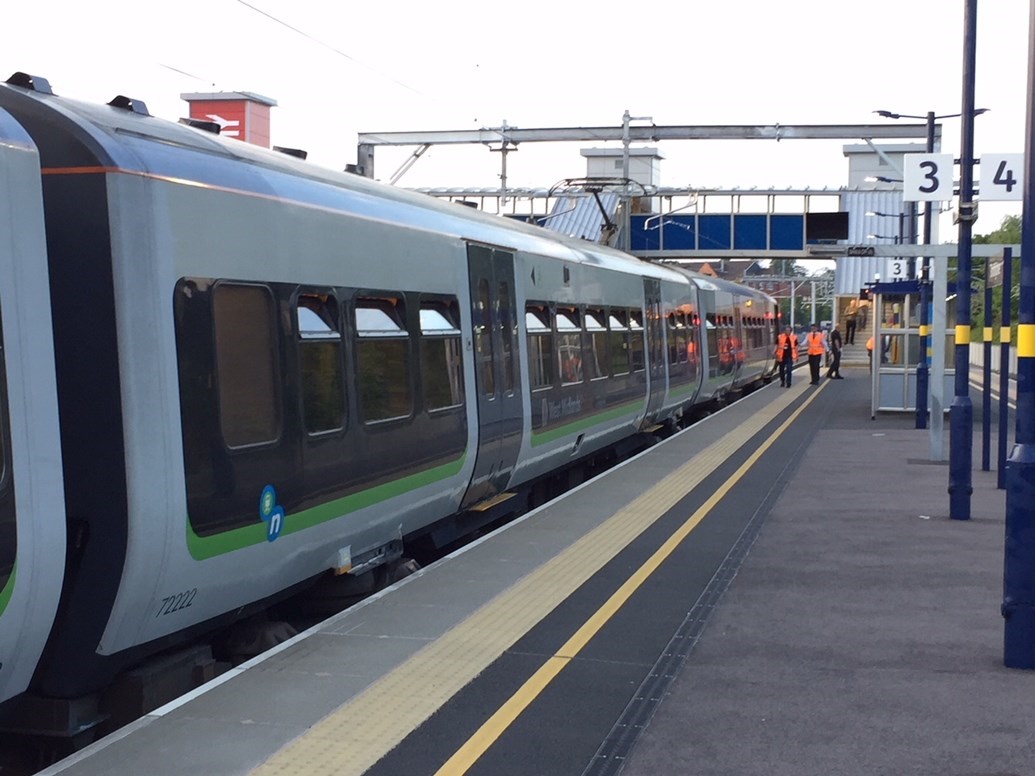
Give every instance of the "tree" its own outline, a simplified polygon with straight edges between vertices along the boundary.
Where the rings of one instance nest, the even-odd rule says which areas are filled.
[[[1005,216],[1001,222],[999,227],[988,235],[976,235],[972,241],[976,244],[1004,244],[1009,245],[1020,244],[1021,240],[1022,224],[1022,220],[1020,215]]]
[[[1008,245],[1021,244],[1022,220],[1021,215],[1005,216],[997,229],[986,235],[975,235],[973,239],[974,244],[993,244]],[[976,330],[984,326],[984,281],[986,269],[986,262],[982,260],[974,260],[972,270],[972,287],[982,290],[972,295],[972,327]],[[998,341],[1002,304],[1002,288],[994,288],[992,294],[992,317],[995,337]],[[1020,258],[1015,256],[1013,260],[1011,297],[1014,311],[1019,300],[1020,282]]]
[[[773,259],[770,263],[770,269],[773,274],[779,277],[803,277],[808,274],[805,268],[798,264],[792,259]]]

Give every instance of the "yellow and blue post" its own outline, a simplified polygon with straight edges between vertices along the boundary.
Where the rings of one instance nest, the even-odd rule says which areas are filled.
[[[1011,338],[1012,276],[1013,256],[1011,247],[1005,247],[1003,254],[1002,299],[1001,312],[1000,345],[999,406],[997,445],[997,489],[1004,490],[1006,486],[1006,472],[1009,402],[1010,356]]]
[[[1006,521],[1003,616],[1005,620],[1004,663],[1007,667],[1035,669],[1035,209],[1035,105],[1032,94],[1035,83],[1035,0],[1030,0],[1026,143],[1017,352],[1017,386],[1016,441],[1006,468]]]
[[[992,344],[994,332],[992,312],[993,296],[990,281],[992,257],[985,258],[983,349],[982,415],[982,460],[981,467],[982,471],[990,471],[991,454],[990,450],[991,436],[991,372]]]
[[[950,408],[950,430],[949,515],[952,519],[969,520],[971,516],[973,409],[969,393],[969,354],[971,310],[972,229],[977,210],[973,201],[974,97],[976,57],[976,0],[966,0],[965,7],[961,137],[958,264],[957,271],[957,320],[955,330],[955,360],[954,400]]]
[[[929,301],[930,271],[929,257],[925,255],[922,259],[921,270],[918,274],[919,287],[919,359],[917,367],[915,429],[926,429],[928,424],[929,363],[928,342],[930,323]],[[926,200],[924,209],[923,245],[930,245],[932,237],[933,204]],[[928,154],[934,152],[934,136],[935,114],[932,110],[926,114],[926,150]]]

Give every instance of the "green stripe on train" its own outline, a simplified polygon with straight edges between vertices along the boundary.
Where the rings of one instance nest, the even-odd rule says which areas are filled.
[[[281,536],[298,532],[345,515],[380,503],[456,475],[462,470],[466,457],[466,453],[454,461],[388,482],[299,512],[285,515]],[[208,559],[267,541],[267,524],[262,521],[207,537],[198,536],[187,519],[187,543],[190,554],[196,560]]]
[[[689,397],[697,388],[697,381],[685,385],[670,387],[669,392],[669,400],[680,397]]]
[[[11,572],[5,585],[0,592],[0,615],[2,615],[9,603],[13,595],[17,570],[17,559],[16,559]]]
[[[574,434],[601,423],[616,419],[634,410],[638,412],[644,410],[646,405],[645,399],[637,399],[606,410],[600,411],[589,416],[540,432],[532,430],[531,446],[534,447],[551,442],[568,435]]]

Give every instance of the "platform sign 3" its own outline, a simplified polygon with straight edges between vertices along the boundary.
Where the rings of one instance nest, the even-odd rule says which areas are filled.
[[[881,277],[887,282],[903,281],[910,279],[909,274],[909,259],[902,257],[887,257],[885,264],[885,274]]]
[[[935,154],[920,153],[903,155],[903,201],[950,201],[953,197],[954,171],[954,157],[950,154]]]
[[[1024,153],[1019,153],[982,154],[980,165],[979,196],[982,201],[999,200],[1022,200],[1024,187],[1023,175],[1024,171]]]

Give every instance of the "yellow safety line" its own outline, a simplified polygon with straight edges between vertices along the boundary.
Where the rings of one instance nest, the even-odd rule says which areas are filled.
[[[779,392],[777,398],[724,437],[709,446],[560,553],[480,607],[464,621],[430,643],[290,743],[253,771],[256,776],[295,774],[339,776],[364,773],[537,624],[674,505],[805,391],[801,388]],[[760,449],[765,450],[811,400],[812,396]],[[592,625],[588,622],[565,647],[570,650],[577,637]],[[560,656],[549,663],[562,665],[567,661]],[[762,453],[757,450],[746,466]]]
[[[586,622],[477,732],[436,772],[436,776],[463,776],[492,745],[499,737],[625,604],[725,496],[750,470],[758,460],[817,396],[818,392],[814,393],[766,440],[748,458],[729,479],[712,494],[698,509]]]

